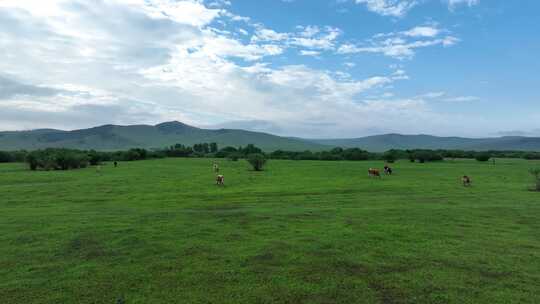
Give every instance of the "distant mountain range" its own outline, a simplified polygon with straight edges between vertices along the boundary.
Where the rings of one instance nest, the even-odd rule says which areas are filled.
[[[0,132],[0,150],[13,150],[24,149],[31,150],[49,147],[61,147],[83,149],[110,150],[122,150],[132,148],[163,148],[178,143],[189,145],[205,142],[216,142],[220,147],[229,146],[243,146],[252,143],[266,151],[281,150],[300,151],[307,150],[318,151],[338,147],[356,147],[375,152],[385,151],[391,149],[452,149],[475,150],[517,150],[540,151],[540,138],[515,136],[477,139],[456,137],[439,137],[427,135],[410,135],[390,134],[347,139],[308,139],[276,136],[272,134],[235,129],[203,129],[187,125],[176,121],[158,124],[154,126],[148,125],[133,125],[127,126],[107,125],[86,129],[67,131],[48,129]]]
[[[43,129],[27,131],[5,132],[0,132],[0,150],[10,150],[25,149],[30,150],[48,147],[61,147],[83,149],[110,150],[122,150],[132,148],[163,148],[178,143],[186,145],[208,142],[216,142],[220,147],[231,146],[244,146],[251,143],[267,151],[280,149],[296,151],[303,150],[321,150],[326,147],[320,144],[300,140],[277,136],[265,133],[231,129],[220,129],[214,130],[197,128],[176,121],[158,124],[154,126],[148,125],[133,125],[127,126],[107,125],[86,129],[67,131],[48,129]]]
[[[536,137],[511,136],[488,138],[439,137],[428,135],[414,135],[387,134],[350,139],[313,139],[308,141],[328,146],[351,147],[362,147],[367,150],[375,152],[386,151],[390,149],[445,149],[474,150],[478,151],[485,150],[506,150],[529,151],[540,151],[540,138]]]

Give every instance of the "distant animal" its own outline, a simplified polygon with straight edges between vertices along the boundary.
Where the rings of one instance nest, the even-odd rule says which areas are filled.
[[[472,182],[471,178],[469,176],[465,175],[462,178],[462,182],[465,187],[471,186]]]
[[[368,170],[368,176],[371,177],[381,177],[380,172],[380,170],[379,169],[375,169],[371,168],[369,169]]]
[[[217,175],[216,178],[216,185],[224,185],[224,176],[222,175]]]
[[[101,173],[101,165],[97,165],[96,167],[96,171],[97,173]]]
[[[220,172],[219,171],[219,165],[216,163],[214,163],[213,166],[213,171],[216,173]]]
[[[116,168],[118,166],[118,162],[116,161],[114,161],[114,167]]]
[[[387,165],[384,166],[384,171],[386,175],[392,175],[393,172],[392,168]]]

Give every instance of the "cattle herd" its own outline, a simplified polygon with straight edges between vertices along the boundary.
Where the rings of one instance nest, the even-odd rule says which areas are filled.
[[[219,173],[219,166],[217,163],[213,163],[213,171],[216,175],[216,185],[224,185],[224,175],[220,174]],[[368,171],[368,176],[371,177],[376,177],[381,178],[381,172],[379,169],[375,168],[369,168]],[[472,185],[472,181],[470,177],[466,175],[465,174],[462,178],[462,180],[463,186],[468,187]],[[384,169],[384,174],[387,175],[392,175],[393,173],[393,169],[387,164],[386,164],[383,169]]]
[[[371,177],[381,177],[381,174],[379,169],[369,168],[368,171],[368,176]],[[385,165],[384,168],[384,173],[387,175],[391,175],[393,174],[393,170],[389,165]]]

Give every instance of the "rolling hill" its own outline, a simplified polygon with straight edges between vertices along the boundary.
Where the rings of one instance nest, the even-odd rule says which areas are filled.
[[[540,138],[532,137],[521,137],[517,136],[486,138],[439,137],[428,135],[414,135],[386,134],[350,139],[311,139],[310,142],[316,143],[324,145],[346,147],[357,147],[376,152],[386,151],[390,149],[449,149],[472,150],[507,150],[530,151],[540,151]]]
[[[310,150],[315,151],[330,149],[337,146],[346,148],[356,147],[375,152],[385,151],[391,149],[451,149],[474,150],[507,150],[540,151],[540,138],[530,137],[507,137],[485,138],[440,137],[428,135],[411,135],[389,134],[347,139],[307,139],[278,136],[266,133],[249,131],[238,129],[203,129],[187,125],[176,121],[154,125],[132,125],[128,126],[110,125],[105,125],[87,129],[68,131],[49,129],[41,129],[37,130],[0,132],[0,150],[13,150],[24,149],[31,150],[49,147],[61,147],[83,149],[93,149],[106,151],[121,150],[132,148],[162,148],[178,143],[189,145],[205,142],[216,142],[220,147],[229,146],[243,146],[252,143],[266,151],[271,151],[279,149],[294,151]]]
[[[107,125],[86,129],[67,131],[49,129],[9,132],[0,132],[0,150],[13,150],[24,149],[31,150],[49,147],[61,147],[83,149],[93,149],[107,151],[134,148],[163,148],[178,143],[189,145],[205,142],[216,142],[220,147],[229,146],[243,146],[252,143],[266,151],[281,149],[294,151],[309,150],[320,150],[328,148],[320,144],[302,140],[277,136],[265,133],[231,129],[220,129],[214,130],[197,128],[176,121],[158,124],[154,126],[148,125],[133,125],[127,126]]]

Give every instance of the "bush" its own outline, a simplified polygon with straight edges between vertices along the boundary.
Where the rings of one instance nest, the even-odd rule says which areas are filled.
[[[95,166],[101,164],[102,160],[102,159],[101,155],[97,152],[93,150],[91,150],[90,152],[89,150],[88,156],[89,162],[91,166]]]
[[[8,152],[0,151],[0,163],[6,163],[14,161],[11,153]]]
[[[370,156],[369,152],[356,148],[350,148],[343,151],[343,158],[347,160],[353,161],[368,160]]]
[[[442,155],[434,151],[428,150],[419,150],[412,152],[412,153],[410,157],[411,161],[418,160],[418,162],[423,163],[431,161],[442,161],[443,159]]]
[[[242,157],[244,156],[241,153],[237,152],[233,152],[228,154],[228,159],[232,161],[237,161]]]
[[[316,160],[318,159],[317,155],[316,155],[312,152],[308,150],[306,150],[306,151],[298,153],[294,158],[296,160]]]
[[[540,191],[540,168],[533,168],[529,170],[530,173],[534,178],[535,185],[534,188],[535,191]]]
[[[399,156],[397,155],[396,151],[391,150],[384,153],[383,152],[382,159],[389,163],[393,163],[397,160]]]
[[[26,156],[26,162],[28,163],[31,170],[36,170],[40,169],[47,170],[65,170],[83,168],[87,167],[89,160],[87,153],[82,151],[63,149],[54,149],[49,149],[33,151]]]
[[[482,153],[478,153],[475,155],[475,159],[478,161],[482,162],[486,162],[490,160],[491,156],[489,153],[484,152]]]
[[[26,158],[26,162],[29,164],[30,170],[34,171],[37,170],[39,164],[38,163],[38,156],[36,152],[32,152],[28,154]]]
[[[523,157],[524,159],[531,160],[540,160],[540,153],[536,152],[528,152],[530,153],[526,153]]]
[[[247,155],[246,161],[247,160],[248,161],[255,171],[262,171],[264,166],[266,163],[266,159],[264,155],[260,153],[254,153]]]

